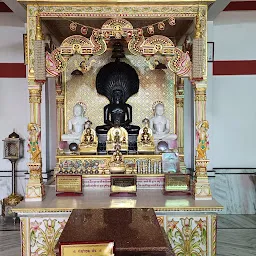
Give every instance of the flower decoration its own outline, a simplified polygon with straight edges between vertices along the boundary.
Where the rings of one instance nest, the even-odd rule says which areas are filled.
[[[155,26],[151,25],[147,27],[147,32],[150,34],[154,34],[154,27]]]
[[[81,27],[81,34],[86,35],[88,31],[88,28],[86,26],[82,26],[84,27]]]
[[[169,19],[169,21],[168,21],[171,26],[177,25],[176,24],[176,22],[175,17],[171,16]]]
[[[72,31],[76,31],[77,25],[75,22],[71,22],[73,23],[70,23],[70,30]]]
[[[159,22],[158,25],[158,29],[160,30],[164,30],[165,28],[165,23],[163,22]]]

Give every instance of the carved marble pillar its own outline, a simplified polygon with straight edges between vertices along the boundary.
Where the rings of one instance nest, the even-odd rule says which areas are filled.
[[[177,78],[176,83],[176,124],[177,130],[176,128],[176,133],[178,137],[178,147],[180,162],[180,167],[182,172],[184,172],[186,171],[186,167],[184,161],[184,78]]]
[[[65,129],[64,124],[64,96],[58,96],[56,97],[56,101],[57,119],[57,145],[58,147],[60,140],[61,142],[61,136],[65,133],[64,130]]]
[[[196,200],[211,200],[212,198],[210,186],[207,174],[207,166],[209,161],[206,153],[207,152],[209,143],[208,136],[209,123],[206,119],[206,94],[207,82],[208,81],[204,80],[199,82],[195,82],[195,110],[196,132],[196,156],[195,160],[196,166],[196,170],[193,185],[193,194]]]
[[[30,160],[28,164],[29,171],[30,175],[26,190],[25,201],[42,201],[45,194],[44,186],[42,178],[42,169],[41,146],[41,97],[42,85],[34,82],[34,79],[29,78],[29,92],[30,114],[30,122],[28,125],[29,138],[28,151],[30,154]]]
[[[45,81],[45,54],[44,45],[41,22],[40,20],[39,13],[37,13],[36,18],[29,18],[29,22],[33,19],[36,25],[36,30],[34,35],[32,31],[28,29],[28,35],[31,41],[28,45],[29,58],[28,69],[29,70],[28,77],[29,100],[30,106],[30,122],[28,125],[29,140],[28,145],[28,151],[30,154],[30,159],[28,165],[30,175],[26,190],[25,201],[42,201],[45,194],[44,186],[42,176],[42,168],[41,145],[41,99],[42,85]],[[36,39],[33,42],[32,38]]]
[[[61,141],[61,137],[65,132],[65,119],[64,121],[65,115],[65,98],[62,86],[61,78],[59,76],[56,80],[56,99],[57,123],[57,149],[59,146],[59,142]]]

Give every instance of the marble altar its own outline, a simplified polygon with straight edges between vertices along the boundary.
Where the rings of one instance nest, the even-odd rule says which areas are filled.
[[[118,198],[109,197],[109,188],[99,190],[84,188],[84,196],[76,197],[56,197],[54,185],[46,186],[47,197],[41,202],[22,202],[12,210],[17,213],[21,220],[22,248],[22,255],[25,256],[36,254],[41,255],[53,255],[54,248],[73,209],[126,208],[153,208],[157,216],[158,221],[168,234],[171,245],[176,255],[182,253],[185,255],[193,255],[191,254],[212,256],[216,255],[216,213],[224,208],[215,200],[201,200],[197,201],[191,196],[186,195],[182,196],[164,196],[161,189],[154,189],[156,190],[146,189],[137,191],[137,197],[129,198],[124,197]]]
[[[82,244],[86,242],[93,244],[102,243],[102,241],[113,241],[114,247],[114,255],[110,249],[110,252],[103,255],[120,256],[140,256],[144,255],[159,256],[175,256],[172,250],[166,234],[160,226],[153,209],[145,208],[118,209],[77,209],[73,210],[67,223],[60,237],[56,247],[57,254],[61,256],[63,251],[59,249],[61,245],[68,246],[73,243],[73,247],[78,243]]]

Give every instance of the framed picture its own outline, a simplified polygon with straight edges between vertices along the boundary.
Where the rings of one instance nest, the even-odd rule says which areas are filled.
[[[208,62],[213,62],[214,60],[214,42],[208,42],[207,45],[207,58]]]

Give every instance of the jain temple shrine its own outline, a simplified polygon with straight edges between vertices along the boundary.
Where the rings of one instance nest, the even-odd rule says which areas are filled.
[[[256,255],[256,57],[255,49],[256,1],[195,0],[2,0],[0,5],[0,128],[2,156],[0,160],[0,256],[197,256],[243,256]]]

